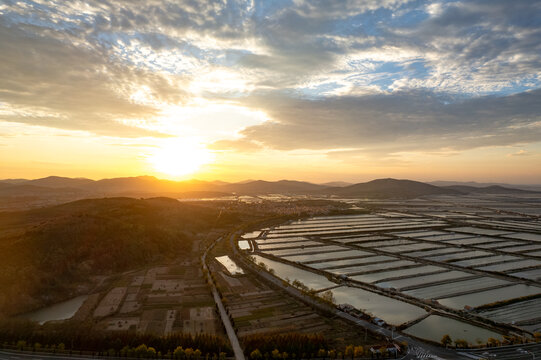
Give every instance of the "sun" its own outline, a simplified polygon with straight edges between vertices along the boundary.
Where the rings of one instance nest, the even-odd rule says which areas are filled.
[[[210,163],[213,159],[212,153],[201,144],[189,140],[177,139],[172,139],[164,142],[148,156],[148,160],[157,172],[174,177],[180,177],[192,174],[196,172],[204,165]]]

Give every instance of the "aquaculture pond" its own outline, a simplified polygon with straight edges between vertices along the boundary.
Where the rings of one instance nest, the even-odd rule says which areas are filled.
[[[426,231],[416,231],[396,232],[391,234],[393,235],[405,237],[410,237],[414,238],[427,237],[439,235],[446,235],[447,233],[440,231],[433,231],[430,230]]]
[[[494,242],[492,242],[474,245],[478,248],[489,249],[494,249],[498,250],[502,249],[507,246],[517,245],[521,245],[522,243],[521,242],[513,241],[506,241],[496,240],[495,238]]]
[[[365,247],[379,247],[394,246],[398,245],[415,244],[416,242],[406,239],[393,239],[389,240],[381,239],[380,240],[372,241],[363,241],[358,243],[357,245]]]
[[[39,322],[41,324],[42,324],[48,321],[59,320],[63,320],[71,318],[77,311],[88,297],[87,295],[82,295],[69,300],[48,306],[32,312],[21,315],[20,317]]]
[[[528,300],[511,304],[480,312],[480,315],[496,321],[510,323],[514,321],[519,322],[539,318],[541,314],[541,300],[537,298],[536,299]]]
[[[359,242],[370,241],[387,240],[392,239],[392,238],[384,236],[357,236],[339,237],[335,237],[330,236],[326,237],[321,237],[321,239],[324,239],[345,244],[350,243],[355,243]]]
[[[443,299],[437,300],[443,305],[457,309],[461,309],[465,306],[475,307],[494,302],[527,296],[541,293],[541,288],[522,284],[515,285],[489,290]]]
[[[247,250],[251,249],[250,243],[246,240],[240,240],[238,243],[238,245],[239,249],[243,250]]]
[[[357,288],[342,286],[331,290],[335,299],[337,304],[350,304],[356,308],[369,313],[376,317],[378,317],[391,324],[398,325],[418,318],[426,314],[425,310],[421,308],[405,302]]]
[[[314,263],[310,262],[307,266],[318,269],[339,268],[356,265],[360,266],[364,264],[376,263],[381,262],[385,262],[397,260],[397,258],[386,256],[368,256],[364,257],[356,258],[352,259],[336,260],[331,261],[319,262]]]
[[[478,258],[464,260],[460,260],[452,262],[453,265],[461,266],[466,267],[472,266],[479,267],[485,265],[497,263],[507,261],[516,261],[522,259],[519,257],[508,255],[496,255],[494,256],[489,256]]]
[[[294,254],[283,255],[281,256],[290,261],[307,262],[323,260],[335,260],[353,257],[372,255],[372,253],[367,252],[359,250],[342,250],[344,251],[328,252],[322,252],[315,254],[300,255]],[[301,253],[299,250],[297,253]]]
[[[461,260],[467,258],[478,256],[488,256],[492,255],[492,253],[480,251],[465,250],[465,251],[458,253],[451,253],[442,255],[434,256],[429,256],[425,257],[425,259],[433,261],[442,262],[447,262],[453,260]]]
[[[392,287],[397,289],[416,286],[422,286],[426,284],[443,281],[450,280],[454,280],[464,278],[472,277],[476,276],[470,273],[458,271],[447,271],[434,274],[425,275],[413,277],[409,277],[400,279],[392,280],[386,280],[376,283],[377,286],[388,288]]]
[[[541,242],[541,236],[540,234],[526,233],[513,233],[515,234],[506,235],[505,237],[518,239],[536,241]]]
[[[445,297],[449,297],[455,294],[458,295],[463,292],[480,290],[501,285],[511,285],[512,283],[501,279],[488,277],[480,277],[474,279],[450,282],[444,284],[428,286],[405,291],[403,292],[405,293],[421,299],[436,299]]]
[[[410,252],[409,251],[407,255],[413,257],[420,257],[435,256],[447,254],[451,253],[464,252],[468,250],[463,250],[459,248],[452,247],[448,248],[440,248],[431,250],[429,249],[422,250],[418,251]]]
[[[382,270],[390,271],[400,267],[407,266],[416,265],[416,263],[410,261],[404,260],[399,260],[397,261],[387,261],[380,263],[365,265],[357,266],[353,266],[341,268],[326,270],[327,271],[336,274],[352,274],[369,271],[378,270]]]
[[[436,244],[428,243],[415,243],[413,244],[398,246],[382,247],[378,250],[391,252],[394,253],[405,253],[411,251],[411,252],[415,251],[419,251],[425,249],[439,249],[443,247],[444,246]]]
[[[338,246],[330,245],[326,245],[324,246],[314,247],[302,249],[303,248],[295,249],[286,249],[264,250],[261,251],[278,257],[293,256],[301,256],[310,257],[314,254],[319,253],[327,256],[334,252],[343,252],[344,248]],[[305,254],[307,255],[300,255]]]
[[[447,243],[457,245],[467,245],[476,246],[480,244],[488,243],[492,243],[499,240],[497,238],[485,237],[473,237],[471,238],[465,238],[447,241]]]
[[[502,272],[510,270],[518,269],[536,266],[541,266],[541,261],[532,259],[523,260],[505,263],[493,265],[481,266],[477,269],[488,271],[495,271]]]
[[[509,275],[515,276],[532,280],[539,281],[541,282],[541,268],[537,268],[535,269],[520,271],[509,273]]]
[[[456,240],[465,239],[470,239],[475,238],[475,235],[464,234],[460,234],[446,233],[448,234],[440,235],[429,236],[419,237],[415,237],[418,239],[428,240],[432,241],[451,242]]]
[[[403,332],[407,334],[439,343],[443,336],[447,334],[451,337],[452,340],[463,339],[474,345],[479,340],[484,343],[491,337],[502,340],[502,335],[490,330],[453,319],[436,315],[431,315],[426,318],[403,331]]]
[[[285,237],[287,238],[267,239],[261,239],[256,240],[254,241],[258,244],[271,244],[290,243],[309,240],[308,238],[304,237]]]
[[[471,234],[482,235],[495,236],[508,234],[512,234],[512,232],[508,231],[495,230],[491,229],[487,229],[472,227],[459,227],[457,228],[451,228],[446,230],[448,230],[458,232],[462,232]]]
[[[324,277],[324,276],[286,264],[276,261],[268,259],[259,255],[255,255],[256,263],[264,263],[266,267],[274,270],[275,275],[282,279],[288,279],[292,282],[296,279],[298,280],[310,288],[318,289],[322,289],[338,285]]]
[[[384,271],[353,276],[350,279],[369,283],[387,279],[419,274],[420,275],[424,274],[431,273],[445,269],[441,267],[429,265],[424,266],[419,266],[411,268],[389,271]]]
[[[516,253],[514,252],[526,252],[537,251],[541,250],[541,244],[537,244],[529,245],[525,244],[523,245],[512,247],[506,247],[500,250],[510,252]]]
[[[261,233],[261,230],[256,230],[258,231],[254,231],[247,233],[246,233],[242,235],[242,238],[247,239],[254,239],[258,237]]]
[[[244,273],[243,269],[238,266],[230,257],[226,255],[224,256],[216,257],[216,260],[220,262],[227,270],[231,275],[239,275],[244,274]]]
[[[268,249],[277,249],[298,248],[313,247],[317,247],[322,245],[322,243],[310,240],[306,240],[304,241],[289,242],[273,243],[258,243],[258,248],[262,250],[262,251]]]

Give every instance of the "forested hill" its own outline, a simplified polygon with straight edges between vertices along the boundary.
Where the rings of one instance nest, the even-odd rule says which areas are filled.
[[[107,198],[83,200],[57,206],[26,211],[0,213],[0,252],[2,256],[2,265],[0,275],[0,314],[13,314],[32,309],[64,298],[75,293],[78,286],[91,286],[89,279],[96,275],[104,275],[179,256],[191,256],[193,242],[204,236],[214,226],[226,227],[236,222],[236,214],[229,212],[218,219],[219,207],[204,207],[193,204],[180,203],[174,199],[158,198],[141,200],[129,198]]]

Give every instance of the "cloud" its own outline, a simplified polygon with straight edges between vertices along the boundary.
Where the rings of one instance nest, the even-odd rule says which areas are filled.
[[[162,72],[187,75],[196,78],[211,68],[228,67],[260,88],[305,88],[306,84],[325,83],[324,77],[340,77],[335,87],[341,91],[329,91],[327,86],[318,93],[311,88],[310,92],[321,95],[352,92],[363,93],[359,87],[378,87],[382,91],[424,88],[446,92],[480,94],[538,87],[540,83],[540,31],[541,5],[527,0],[507,1],[503,0],[466,2],[366,1],[314,1],[296,0],[289,3],[272,3],[265,1],[218,0],[202,2],[194,0],[129,2],[110,0],[106,2],[91,1],[86,3],[49,1],[40,3],[7,1],[4,16],[14,27],[37,26],[48,31],[41,34],[86,48],[117,61]],[[369,68],[381,68],[382,62],[393,62],[396,66],[384,76],[385,70],[377,70],[378,77]],[[411,71],[411,62],[425,65],[421,71]]]
[[[508,154],[508,156],[512,157],[521,156],[528,156],[532,154],[527,151],[522,149],[518,151],[517,152]]]
[[[214,141],[208,148],[215,150],[219,150],[243,152],[251,152],[263,149],[261,145],[256,142],[245,139],[229,140],[225,140]]]
[[[3,40],[0,44],[0,71],[3,75],[0,87],[0,100],[8,105],[1,115],[3,120],[68,129],[83,130],[105,135],[136,136],[165,136],[162,134],[124,125],[117,120],[123,118],[148,118],[158,114],[158,109],[152,106],[133,103],[129,98],[127,86],[146,86],[151,88],[157,98],[164,100],[176,100],[181,95],[167,81],[158,75],[111,63],[99,53],[89,51],[66,44],[58,40],[10,27],[0,25],[0,36]]]
[[[427,8],[427,12],[431,13],[427,19],[412,27],[388,28],[387,41],[399,43],[417,53],[424,61],[429,70],[429,75],[422,79],[402,78],[397,81],[393,88],[398,89],[420,87],[460,93],[484,94],[489,93],[522,91],[526,88],[535,88],[540,86],[541,52],[541,4],[525,0],[510,1],[500,0],[492,1],[483,0],[470,2],[453,2],[439,6],[436,12],[432,3]]]
[[[369,0],[268,2],[260,0],[240,1],[153,0],[137,2],[117,1],[8,1],[0,10],[0,55],[2,120],[87,131],[99,134],[128,137],[164,135],[143,126],[161,116],[165,105],[180,107],[198,98],[217,103],[229,102],[263,111],[269,115],[269,122],[244,129],[242,140],[227,139],[212,145],[217,148],[249,151],[264,146],[277,149],[325,149],[362,148],[364,153],[383,154],[420,149],[438,152],[440,148],[458,149],[536,141],[539,137],[539,90],[541,82],[541,4],[529,0],[430,1]]]
[[[400,151],[452,151],[491,146],[498,146],[540,141],[541,135],[541,90],[537,90],[503,97],[488,96],[451,102],[432,92],[421,92],[417,91],[350,97],[335,97],[315,100],[297,99],[274,93],[255,96],[247,100],[249,104],[266,112],[271,120],[260,125],[249,127],[242,132],[244,141],[254,141],[270,148],[282,150],[305,149],[335,149],[362,148],[364,153],[381,156]]]
[[[402,5],[406,4],[413,0],[363,0],[365,1],[353,0],[332,1],[324,0],[294,0],[297,12],[311,18],[334,18],[343,19],[355,14],[382,9],[395,9]]]

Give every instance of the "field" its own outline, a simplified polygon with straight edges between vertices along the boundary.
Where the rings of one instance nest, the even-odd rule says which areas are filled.
[[[294,333],[311,334],[321,334],[333,346],[341,348],[350,344],[368,344],[377,342],[379,338],[361,328],[357,327],[342,320],[330,318],[327,314],[320,314],[311,307],[290,296],[284,291],[260,281],[257,277],[245,271],[242,275],[231,276],[217,261],[213,261],[211,266],[225,305],[231,318],[237,334],[241,341],[248,336]]]
[[[141,334],[166,335],[176,332],[188,333],[193,335],[203,333],[214,335],[222,333],[221,326],[215,311],[214,303],[198,262],[193,263],[187,261],[173,265],[156,267],[123,275],[118,282],[125,283],[125,287],[116,287],[107,292],[101,300],[91,316],[98,321],[98,327],[111,331],[118,331],[129,330]]]

